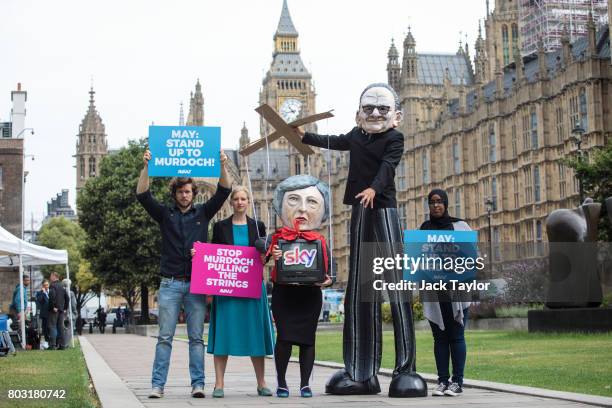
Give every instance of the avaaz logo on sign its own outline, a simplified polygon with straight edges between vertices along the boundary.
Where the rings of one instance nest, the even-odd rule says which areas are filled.
[[[149,126],[149,148],[153,157],[149,164],[148,176],[175,177],[220,177],[220,149],[221,131],[220,127],[172,126]]]

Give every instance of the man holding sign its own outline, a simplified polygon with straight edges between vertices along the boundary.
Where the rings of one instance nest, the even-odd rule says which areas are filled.
[[[153,157],[148,149],[144,154],[144,167],[141,172],[137,187],[137,199],[153,219],[159,223],[162,236],[162,243],[160,265],[161,282],[158,294],[159,312],[159,333],[152,373],[152,389],[149,398],[162,398],[167,377],[172,349],[172,342],[181,307],[185,310],[189,344],[189,366],[192,389],[191,396],[197,398],[204,398],[204,346],[202,337],[206,306],[206,295],[190,293],[191,267],[192,263],[190,251],[195,241],[206,242],[209,222],[219,210],[231,192],[232,179],[226,169],[227,157],[222,150],[220,154],[221,174],[216,192],[206,203],[194,205],[193,201],[198,189],[192,178],[173,178],[170,184],[170,193],[174,201],[174,206],[166,206],[155,200],[149,189],[148,163]]]

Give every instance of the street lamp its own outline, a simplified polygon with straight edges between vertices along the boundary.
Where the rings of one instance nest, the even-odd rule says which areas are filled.
[[[583,153],[581,148],[582,140],[585,130],[581,124],[580,119],[577,119],[571,133],[573,134],[572,139],[576,144],[579,157],[579,163],[582,164],[583,162]],[[580,206],[584,200],[584,194],[583,181],[581,176],[577,171],[576,176],[579,183],[579,188]]]
[[[19,132],[14,138],[18,139],[25,131],[30,131],[32,136],[34,133],[34,129],[32,128],[25,128]]]
[[[491,214],[494,208],[494,203],[492,199],[488,197],[488,198],[485,199],[485,205],[487,210],[488,224],[488,229],[489,253],[490,270],[492,273],[493,267],[492,244],[492,235],[491,218]]]
[[[27,304],[24,300],[25,295],[23,285],[23,279],[24,271],[22,261],[23,254],[20,254],[20,267],[19,274],[20,292],[22,305],[21,316],[21,324],[22,346],[25,350],[26,341],[25,336],[25,309]],[[25,241],[25,179],[26,175],[25,168],[25,161],[26,157],[25,152],[25,135],[23,136],[24,141],[22,151],[23,151],[22,164],[22,193],[21,230],[21,239]],[[34,128],[24,128],[13,138],[17,139],[26,131],[30,131],[33,136],[34,132]]]
[[[21,228],[22,226],[21,233],[21,239],[25,239],[25,181],[27,174],[25,171],[25,163],[26,157],[30,157],[25,155],[25,135],[21,138],[24,139],[23,147],[23,151],[22,170],[23,171],[22,178],[22,208],[21,219],[22,223]],[[34,128],[25,128],[19,132],[14,138],[18,138],[26,131],[30,131],[31,135],[34,135]],[[34,159],[33,155],[31,159]]]

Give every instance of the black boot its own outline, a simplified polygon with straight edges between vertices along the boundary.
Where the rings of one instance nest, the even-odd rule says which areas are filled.
[[[381,389],[378,380],[376,376],[371,377],[370,379],[363,382],[360,382],[352,380],[346,370],[342,369],[333,374],[326,384],[326,394],[343,395],[371,395],[380,393]]]
[[[390,383],[388,396],[394,398],[402,398],[427,397],[427,384],[421,376],[415,372],[405,372],[403,373],[395,374]]]

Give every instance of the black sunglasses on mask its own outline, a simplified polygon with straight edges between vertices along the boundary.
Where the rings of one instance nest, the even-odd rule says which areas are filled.
[[[365,105],[361,107],[363,108],[362,109],[366,114],[370,115],[374,112],[375,108],[380,113],[378,114],[385,115],[389,112],[391,108],[389,106],[379,105],[381,106],[369,105]]]

